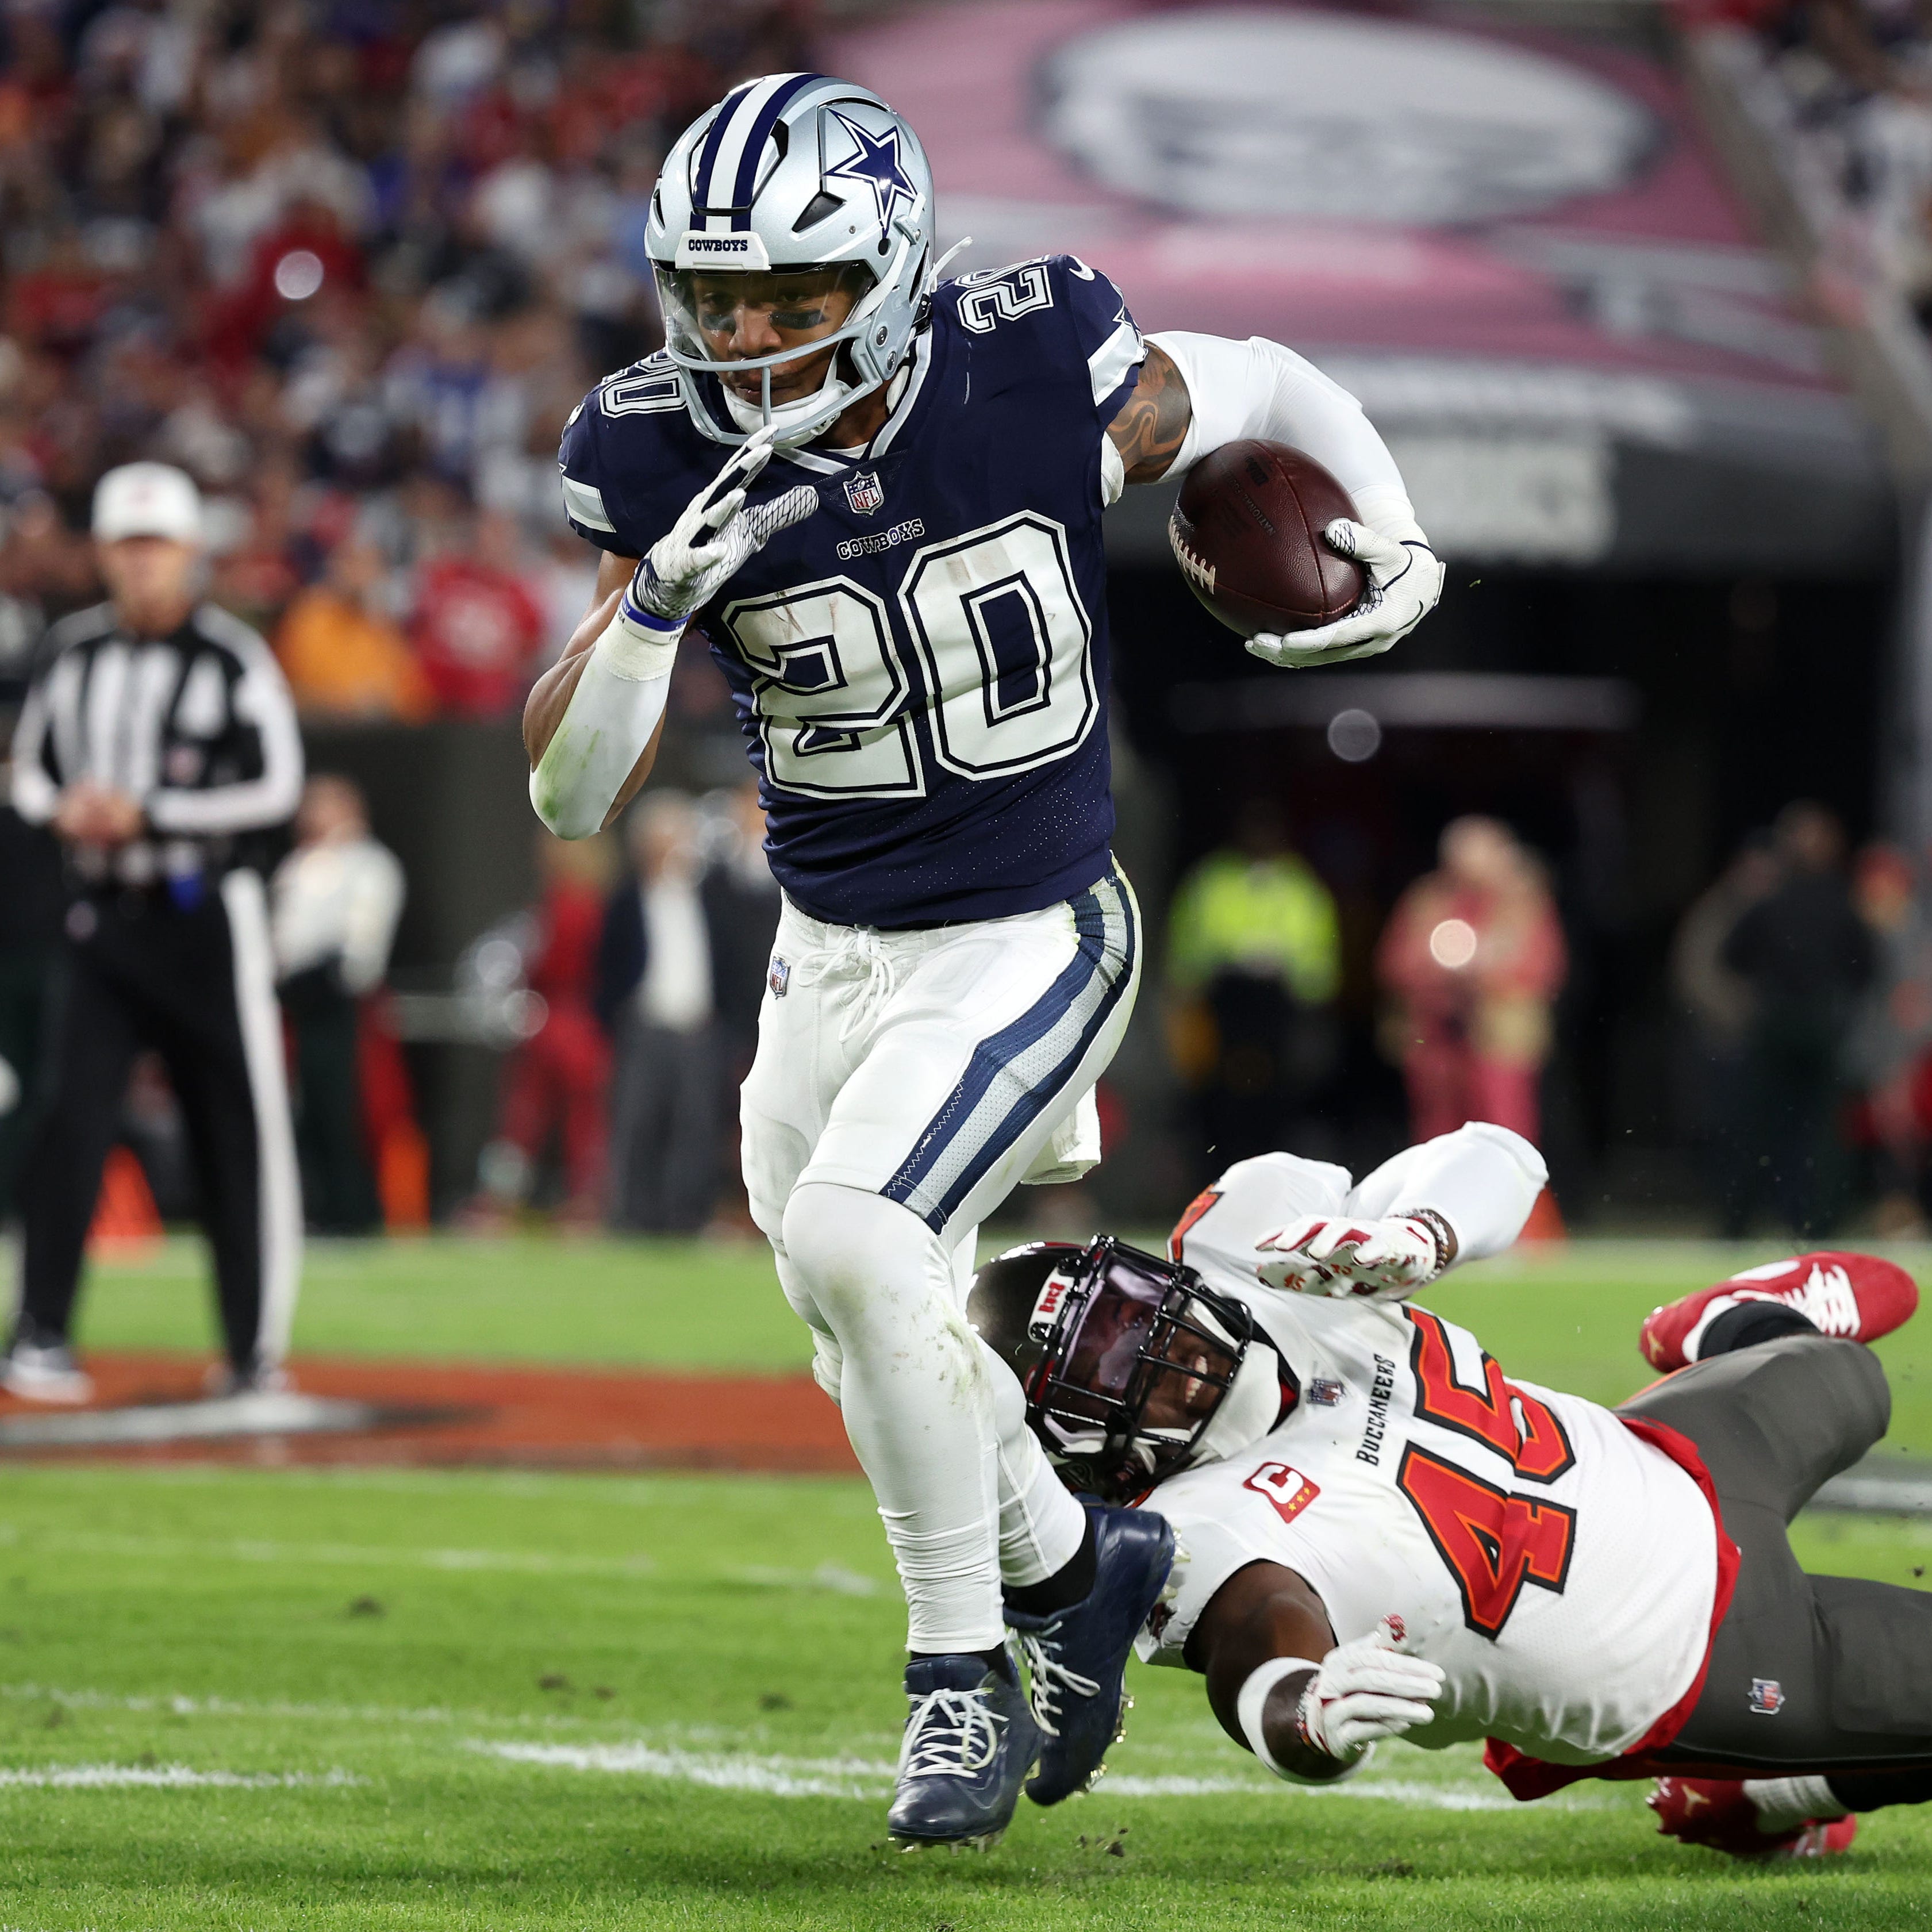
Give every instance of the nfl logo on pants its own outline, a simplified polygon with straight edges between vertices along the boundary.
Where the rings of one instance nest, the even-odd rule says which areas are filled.
[[[1749,1709],[1756,1714],[1777,1714],[1786,1700],[1780,1682],[1775,1680],[1755,1678],[1752,1680],[1748,1700]]]
[[[854,513],[868,515],[878,510],[884,501],[884,490],[876,472],[858,472],[845,479],[843,486],[845,497]]]

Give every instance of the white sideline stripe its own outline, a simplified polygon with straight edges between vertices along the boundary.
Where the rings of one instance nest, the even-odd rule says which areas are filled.
[[[256,1436],[357,1432],[374,1426],[380,1412],[369,1402],[289,1392],[262,1391],[202,1400],[149,1404],[114,1409],[12,1415],[0,1419],[0,1448],[106,1446],[221,1439]]]
[[[17,1526],[0,1522],[0,1547],[142,1558],[167,1558],[350,1566],[398,1566],[440,1570],[639,1577],[658,1573],[655,1560],[644,1553],[610,1558],[542,1552],[279,1543],[260,1540],[214,1542],[134,1538],[82,1532],[23,1535]],[[757,1565],[734,1567],[714,1572],[682,1571],[682,1581],[721,1580],[760,1587],[817,1590],[861,1598],[879,1594],[889,1586],[878,1580],[828,1562],[809,1571]]]
[[[153,1766],[82,1764],[38,1768],[0,1768],[0,1786],[70,1789],[98,1789],[116,1787],[261,1789],[308,1787],[338,1788],[362,1784],[366,1781],[339,1769],[319,1774],[304,1773],[247,1774],[221,1771],[200,1771],[178,1764]]]
[[[584,1747],[476,1741],[469,1748],[510,1762],[571,1770],[640,1775],[700,1785],[714,1789],[746,1791],[780,1796],[874,1798],[890,1789],[896,1768],[888,1762],[848,1759],[811,1760],[699,1753],[640,1744]]]
[[[298,1720],[349,1724],[395,1725],[506,1724],[518,1726],[578,1727],[601,1721],[595,1718],[564,1713],[500,1713],[440,1707],[345,1706],[278,1701],[253,1702],[176,1693],[126,1694],[24,1683],[0,1684],[0,1699],[22,1702],[52,1702],[70,1708],[278,1720]]]
[[[539,1552],[460,1549],[422,1549],[334,1544],[296,1544],[252,1540],[208,1542],[83,1534],[22,1536],[17,1526],[0,1523],[0,1546],[132,1558],[182,1558],[252,1562],[398,1567],[443,1571],[638,1576],[653,1574],[657,1566],[647,1555],[608,1558]]]
[[[695,1752],[636,1742],[602,1746],[472,1741],[468,1748],[506,1762],[576,1771],[636,1775],[778,1796],[875,1798],[890,1789],[896,1771],[892,1762],[853,1758],[811,1759]],[[1412,1780],[1352,1782],[1322,1789],[1229,1778],[1109,1776],[1097,1788],[1108,1798],[1166,1798],[1275,1793],[1374,1799],[1453,1811],[1514,1811],[1519,1802],[1507,1795]]]
[[[880,1593],[883,1586],[878,1580],[828,1562],[808,1572],[755,1565],[742,1567],[724,1573],[730,1580],[761,1586],[798,1588],[816,1588],[855,1597],[870,1597]]]

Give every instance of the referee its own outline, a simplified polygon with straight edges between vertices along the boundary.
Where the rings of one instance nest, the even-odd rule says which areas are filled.
[[[109,601],[56,625],[30,686],[13,745],[13,802],[22,819],[50,826],[62,847],[70,897],[65,916],[64,1002],[50,1047],[46,1109],[22,1180],[23,1248],[18,1312],[0,1379],[14,1395],[43,1402],[84,1402],[92,1391],[68,1344],[85,1242],[135,1055],[152,1048],[164,1062],[187,1127],[213,1260],[228,1360],[218,1392],[278,1388],[298,1288],[302,1221],[258,844],[294,814],[303,782],[303,756],[291,698],[278,667],[259,634],[198,596],[204,554],[200,499],[187,474],[160,464],[134,463],[106,474],[93,500],[92,533]]]

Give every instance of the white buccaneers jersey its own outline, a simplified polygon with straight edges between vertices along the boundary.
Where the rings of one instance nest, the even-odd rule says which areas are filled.
[[[1508,1378],[1470,1333],[1418,1306],[1276,1293],[1253,1276],[1254,1243],[1297,1216],[1342,1204],[1298,1198],[1310,1190],[1347,1188],[1346,1173],[1279,1156],[1242,1164],[1191,1210],[1177,1245],[1212,1287],[1247,1302],[1299,1379],[1300,1400],[1278,1428],[1246,1450],[1164,1482],[1148,1502],[1172,1521],[1184,1553],[1176,1600],[1150,1622],[1142,1654],[1177,1664],[1195,1620],[1222,1583],[1248,1562],[1269,1561],[1296,1570],[1322,1598],[1340,1643],[1370,1634],[1385,1615],[1400,1616],[1414,1650],[1442,1665],[1448,1678],[1436,1721],[1408,1735],[1425,1748],[1492,1736],[1555,1763],[1592,1763],[1633,1747],[1690,1689],[1708,1648],[1718,1572],[1718,1526],[1700,1488],[1688,1472],[1594,1403]]]

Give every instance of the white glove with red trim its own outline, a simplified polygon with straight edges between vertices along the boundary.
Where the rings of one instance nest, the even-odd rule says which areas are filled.
[[[1378,1739],[1398,1736],[1432,1720],[1446,1678],[1442,1668],[1428,1659],[1406,1654],[1396,1647],[1406,1640],[1400,1618],[1389,1616],[1369,1635],[1338,1646],[1328,1654],[1303,1694],[1298,1713],[1297,1729],[1301,1742],[1310,1749],[1346,1765],[1356,1760]]]
[[[1277,1289],[1374,1300],[1397,1300],[1410,1294],[1442,1273],[1447,1261],[1443,1239],[1426,1220],[1414,1216],[1376,1220],[1313,1214],[1291,1224],[1258,1242],[1257,1272],[1262,1282]]]

